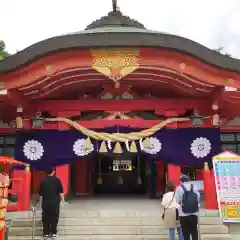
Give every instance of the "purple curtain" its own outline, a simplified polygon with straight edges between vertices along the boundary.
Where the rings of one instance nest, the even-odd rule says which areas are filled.
[[[157,138],[161,143],[161,149],[156,155],[147,154],[140,150],[140,146],[138,145],[139,150],[138,154],[144,155],[150,159],[154,159],[163,161],[167,163],[171,163],[179,165],[186,165],[199,167],[202,166],[205,161],[211,163],[212,157],[220,152],[220,130],[213,128],[189,128],[185,129],[163,129],[157,132],[153,137]],[[77,131],[71,130],[67,131],[47,130],[42,130],[38,131],[19,132],[15,146],[15,159],[28,163],[33,167],[37,169],[45,169],[54,166],[71,163],[75,158],[81,159],[81,157],[77,157],[73,150],[73,146],[76,140],[87,137]],[[31,140],[34,140],[40,143],[42,146],[43,151],[41,156],[36,159],[31,160],[26,155],[23,150],[26,143]],[[139,129],[134,129],[116,126],[111,128],[101,129],[101,131],[110,132],[118,132],[125,133],[135,131],[139,131]],[[94,150],[92,154],[96,153],[101,142],[95,141],[94,144]],[[203,147],[207,148],[204,155],[196,153],[196,149],[200,148],[201,151]],[[125,144],[123,144],[123,149],[125,148]]]

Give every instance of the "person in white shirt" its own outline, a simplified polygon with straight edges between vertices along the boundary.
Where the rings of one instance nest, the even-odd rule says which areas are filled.
[[[169,229],[169,234],[170,240],[174,240],[175,238],[175,229],[177,229],[178,235],[178,239],[180,240],[184,240],[182,232],[179,221],[178,212],[178,210],[180,206],[177,202],[175,196],[174,186],[172,183],[168,183],[167,186],[167,193],[165,193],[162,199],[162,204],[164,208],[163,218],[165,227]]]

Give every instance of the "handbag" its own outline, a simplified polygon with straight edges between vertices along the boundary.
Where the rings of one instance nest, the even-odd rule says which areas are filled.
[[[165,207],[164,206],[164,211],[162,215],[162,219],[164,220],[165,214],[166,209],[170,206],[175,196],[175,192],[174,192],[173,196],[169,204]]]

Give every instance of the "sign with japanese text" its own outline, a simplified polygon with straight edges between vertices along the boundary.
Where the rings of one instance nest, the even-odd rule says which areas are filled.
[[[240,156],[230,152],[226,151],[214,157],[213,158],[213,166],[215,178],[216,187],[218,203],[219,208],[220,216],[223,222],[240,222]]]

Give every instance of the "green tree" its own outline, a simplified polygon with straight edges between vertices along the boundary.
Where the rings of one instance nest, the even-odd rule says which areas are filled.
[[[0,40],[0,60],[1,60],[10,55],[6,50],[6,46],[4,42],[5,41]]]

